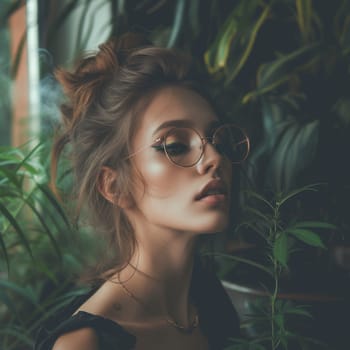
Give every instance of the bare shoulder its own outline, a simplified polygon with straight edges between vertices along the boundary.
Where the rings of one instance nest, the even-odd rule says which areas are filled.
[[[100,350],[97,333],[91,328],[83,328],[65,334],[59,337],[55,343],[52,350]]]
[[[127,301],[125,294],[121,288],[107,281],[88,299],[76,310],[74,314],[80,311],[87,312],[91,314],[100,316],[109,319],[118,323],[124,319],[124,317],[128,315],[126,307]]]

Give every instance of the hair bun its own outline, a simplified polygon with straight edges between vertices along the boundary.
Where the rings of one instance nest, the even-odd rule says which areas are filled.
[[[73,128],[80,119],[85,111],[94,99],[98,99],[101,95],[102,87],[112,79],[114,75],[118,70],[119,66],[123,64],[132,50],[150,44],[143,35],[136,33],[126,33],[119,38],[113,38],[99,46],[99,50],[93,54],[89,54],[81,59],[73,72],[58,69],[55,74],[56,78],[61,84],[66,95],[69,99],[70,103],[63,106],[62,111],[66,127],[69,129]]]

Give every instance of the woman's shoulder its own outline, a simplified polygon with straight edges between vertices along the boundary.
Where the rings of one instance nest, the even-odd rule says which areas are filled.
[[[135,342],[135,337],[126,331],[117,323],[98,315],[90,314],[86,312],[80,311],[78,313],[58,322],[54,325],[45,323],[40,329],[36,337],[35,350],[47,350],[52,349],[56,350],[65,349],[80,349],[95,350],[104,349],[122,350],[131,349]],[[85,344],[90,344],[89,347],[85,347]]]
[[[66,307],[49,318],[40,328],[37,333],[34,350],[47,350],[52,349],[56,350],[65,349],[86,349],[90,350],[101,349],[105,350],[112,349],[122,350],[127,349],[131,349],[135,341],[135,337],[127,332],[123,327],[116,322],[97,313],[80,310],[81,305],[83,305],[96,293],[95,289],[76,299]],[[89,343],[89,348],[84,345]]]
[[[98,336],[95,329],[91,328],[81,328],[76,330],[62,335],[58,337],[53,346],[52,350],[100,350],[101,348],[99,343]]]

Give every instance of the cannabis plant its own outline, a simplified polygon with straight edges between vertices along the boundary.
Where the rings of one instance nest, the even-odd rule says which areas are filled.
[[[326,235],[336,230],[334,225],[319,221],[301,220],[297,217],[289,217],[286,221],[286,216],[283,211],[299,196],[304,193],[317,190],[316,185],[309,185],[285,194],[279,193],[268,199],[257,193],[251,191],[247,192],[248,203],[244,209],[244,219],[237,228],[237,233],[245,235],[250,234],[259,236],[259,254],[256,254],[255,259],[232,255],[218,255],[233,261],[247,264],[261,270],[266,276],[259,281],[259,274],[254,273],[255,284],[260,290],[261,297],[251,304],[248,314],[243,315],[242,329],[248,334],[248,339],[233,339],[229,350],[260,349],[317,349],[327,346],[320,341],[311,337],[296,325],[312,321],[312,315],[308,309],[307,305],[300,305],[287,298],[281,298],[281,290],[280,286],[281,280],[287,278],[290,271],[290,261],[293,255],[307,246],[319,251],[326,249],[323,241]],[[234,270],[242,270],[245,266],[239,265]]]

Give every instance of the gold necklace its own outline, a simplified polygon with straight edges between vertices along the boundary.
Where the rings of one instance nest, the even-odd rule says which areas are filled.
[[[162,317],[167,323],[175,328],[180,331],[186,333],[191,333],[199,324],[199,319],[198,314],[196,314],[191,324],[187,327],[178,323],[178,322],[166,317]],[[144,309],[149,311],[149,307],[140,299],[133,294],[125,285],[120,279],[119,274],[117,276],[118,283],[120,284],[127,295],[141,305]]]

